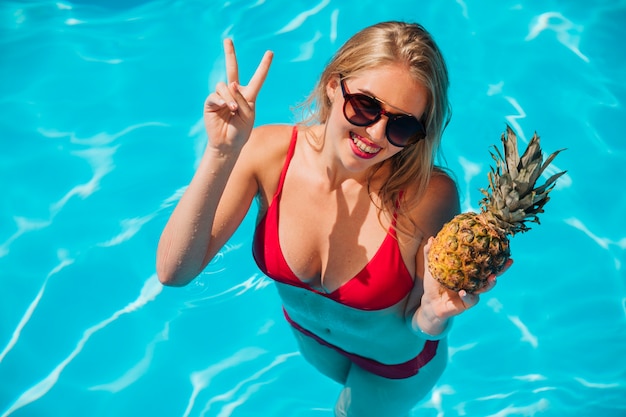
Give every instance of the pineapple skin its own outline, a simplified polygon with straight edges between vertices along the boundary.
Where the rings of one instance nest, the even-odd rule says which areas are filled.
[[[493,223],[493,216],[489,213],[475,213],[470,212],[460,214],[444,225],[435,238],[431,246],[428,256],[429,269],[433,277],[446,288],[455,291],[464,290],[469,293],[474,293],[485,286],[490,275],[500,273],[510,256],[510,248],[508,235]]]

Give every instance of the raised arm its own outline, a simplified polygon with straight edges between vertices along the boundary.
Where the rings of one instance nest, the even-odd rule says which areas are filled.
[[[215,91],[206,98],[204,109],[204,118],[208,139],[207,145],[197,170],[162,232],[157,251],[157,274],[162,284],[177,286],[186,285],[201,272],[241,223],[257,191],[257,184],[253,177],[252,168],[245,166],[245,160],[240,160],[241,150],[250,137],[254,123],[256,98],[267,75],[272,58],[272,52],[266,52],[247,86],[241,86],[239,82],[238,65],[232,40],[226,39],[224,44],[227,78],[227,83],[218,83]],[[226,186],[230,189],[225,193]]]

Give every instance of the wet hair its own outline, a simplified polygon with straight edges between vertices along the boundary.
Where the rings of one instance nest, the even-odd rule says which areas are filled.
[[[421,120],[424,124],[426,132],[425,139],[405,148],[394,156],[372,168],[370,177],[385,164],[391,164],[391,173],[377,192],[381,205],[380,209],[388,215],[393,212],[397,203],[400,210],[408,209],[412,204],[400,198],[402,191],[410,188],[417,193],[410,193],[418,198],[411,200],[414,204],[425,191],[433,172],[435,158],[438,153],[442,134],[449,120],[451,112],[447,93],[449,82],[447,68],[441,52],[430,34],[420,24],[393,21],[376,24],[363,29],[348,40],[336,53],[323,71],[315,88],[304,105],[309,109],[309,116],[302,124],[325,123],[329,117],[332,105],[327,95],[326,87],[333,77],[341,76],[348,78],[356,76],[364,71],[385,65],[396,64],[404,65],[415,80],[425,86],[428,92],[427,105]]]

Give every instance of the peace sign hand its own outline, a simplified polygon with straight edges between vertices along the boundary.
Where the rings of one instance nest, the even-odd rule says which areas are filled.
[[[240,86],[239,81],[238,65],[232,39],[225,39],[224,44],[227,78],[227,84],[223,82],[218,83],[215,91],[207,97],[204,107],[204,121],[209,140],[208,145],[226,154],[237,153],[246,142],[253,128],[255,113],[255,101],[268,73],[273,56],[271,51],[266,52],[247,86]]]

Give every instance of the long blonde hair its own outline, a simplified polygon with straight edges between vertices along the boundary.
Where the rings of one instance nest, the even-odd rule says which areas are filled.
[[[405,148],[388,160],[384,161],[371,169],[370,178],[385,164],[391,164],[391,174],[384,182],[378,193],[381,205],[380,209],[388,215],[397,209],[402,211],[408,208],[406,199],[400,197],[409,186],[416,190],[414,202],[423,194],[429,182],[434,166],[434,161],[439,149],[442,134],[450,118],[450,107],[447,93],[449,82],[447,68],[441,52],[431,36],[421,25],[395,21],[377,23],[360,31],[351,38],[338,50],[321,75],[316,87],[303,105],[309,110],[309,117],[301,124],[325,123],[329,116],[332,105],[326,93],[326,86],[333,77],[341,76],[348,78],[366,70],[388,64],[400,63],[406,66],[415,80],[424,85],[428,91],[427,106],[421,121],[425,124],[426,138],[416,144]]]

